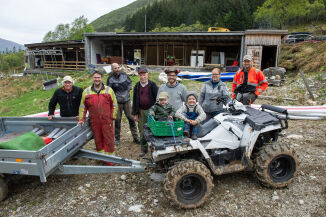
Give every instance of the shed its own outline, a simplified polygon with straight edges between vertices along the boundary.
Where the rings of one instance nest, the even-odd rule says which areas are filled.
[[[250,54],[254,56],[255,66],[261,69],[278,66],[279,53],[282,37],[289,32],[286,30],[248,30],[244,31],[218,32],[155,32],[131,33],[103,32],[85,33],[85,48],[86,64],[96,64],[100,65],[115,62],[127,64],[143,64],[149,66],[153,65],[160,66],[165,66],[169,65],[169,58],[174,58],[174,65],[193,67],[213,67],[218,66],[222,67],[236,65],[242,66],[242,57],[246,54]]]
[[[65,41],[51,42],[28,44],[23,45],[27,48],[25,51],[25,60],[29,65],[31,69],[43,68],[44,69],[54,69],[77,70],[85,70],[85,61],[84,42],[81,40],[72,40],[70,41]]]
[[[282,41],[282,36],[287,35],[289,31],[285,30],[262,30],[256,29],[258,30],[245,30],[245,37],[244,48],[247,54],[253,55],[254,66],[260,69],[264,69],[270,67],[277,67],[279,62],[279,58],[280,48]]]

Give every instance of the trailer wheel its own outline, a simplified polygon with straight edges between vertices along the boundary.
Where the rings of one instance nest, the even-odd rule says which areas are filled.
[[[285,187],[293,181],[297,174],[299,167],[299,162],[298,157],[295,151],[288,146],[290,145],[285,144],[283,145],[279,143],[273,143],[272,145],[268,145],[262,148],[258,153],[256,160],[256,174],[258,178],[262,183],[264,185],[268,187],[276,188],[280,188]]]
[[[4,179],[0,178],[0,201],[4,200],[6,197],[8,193],[8,188],[7,184]]]
[[[214,185],[213,185],[212,181],[213,179],[211,175],[210,171],[203,163],[193,160],[185,160],[178,163],[171,168],[168,172],[164,181],[164,191],[167,198],[181,208],[195,208],[200,206],[206,201],[210,194]]]

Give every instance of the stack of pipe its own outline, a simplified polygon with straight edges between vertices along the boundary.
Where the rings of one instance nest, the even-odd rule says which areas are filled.
[[[321,105],[323,106],[276,106],[282,108],[287,109],[289,119],[300,120],[317,120],[326,119],[326,105]],[[252,104],[251,106],[256,109],[258,109],[262,106],[260,105]]]

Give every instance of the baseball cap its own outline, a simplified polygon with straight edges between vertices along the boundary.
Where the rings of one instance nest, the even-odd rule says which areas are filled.
[[[157,98],[161,99],[165,99],[168,98],[168,93],[166,92],[160,92],[159,97]]]
[[[243,59],[243,61],[247,60],[252,61],[252,56],[250,55],[245,55]]]
[[[140,68],[138,72],[138,74],[143,73],[148,73],[148,70],[145,68]]]
[[[63,79],[62,83],[66,82],[67,81],[74,83],[74,82],[71,76],[65,76]]]

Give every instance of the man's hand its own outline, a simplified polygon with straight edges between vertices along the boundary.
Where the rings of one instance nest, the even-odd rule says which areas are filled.
[[[48,118],[48,120],[53,120],[53,116],[55,115],[49,115]]]
[[[134,121],[137,122],[139,121],[138,116],[139,115],[134,115]]]
[[[79,120],[79,116],[77,116],[75,117],[78,122]]]
[[[190,124],[193,125],[197,125],[199,123],[195,120],[190,120]]]
[[[173,121],[173,117],[171,115],[167,117],[169,118],[167,119],[172,119]]]
[[[77,125],[81,125],[84,126],[85,121],[84,120],[80,120],[80,122],[79,120]]]

